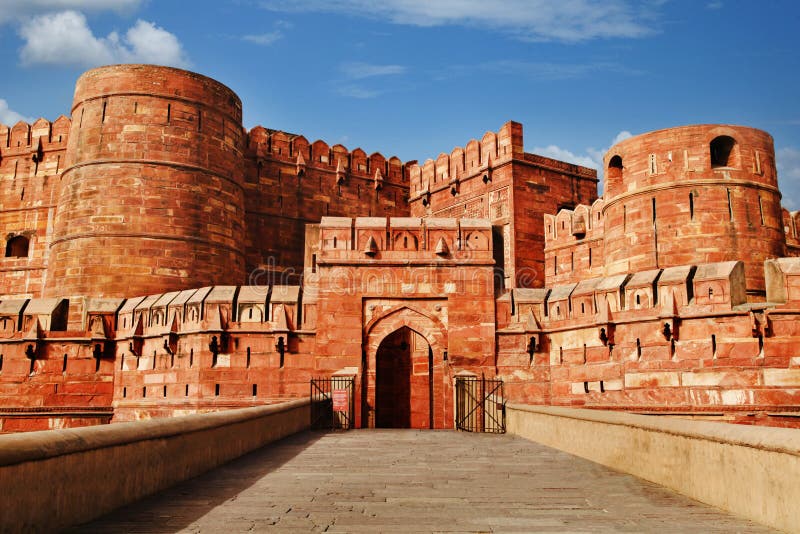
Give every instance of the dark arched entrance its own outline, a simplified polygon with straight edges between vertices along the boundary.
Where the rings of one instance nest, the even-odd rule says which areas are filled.
[[[378,347],[376,359],[375,406],[375,426],[381,428],[433,428],[433,360],[431,347],[423,336],[404,326],[385,337]]]

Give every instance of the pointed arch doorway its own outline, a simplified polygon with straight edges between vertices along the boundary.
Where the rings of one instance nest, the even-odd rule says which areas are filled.
[[[448,387],[446,354],[447,340],[447,329],[436,317],[405,305],[400,305],[388,310],[365,325],[365,364],[362,377],[363,394],[362,399],[362,426],[392,428],[452,428],[452,409],[445,400],[452,396],[452,388]]]
[[[424,337],[404,325],[383,339],[378,348],[376,356],[375,403],[375,427],[380,428],[434,428],[433,359],[432,349]]]

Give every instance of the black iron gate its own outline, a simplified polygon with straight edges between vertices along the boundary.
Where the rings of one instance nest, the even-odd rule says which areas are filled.
[[[354,393],[355,377],[347,376],[348,377],[313,378],[310,383],[311,411],[311,428],[320,430],[325,429],[337,429],[348,430],[354,428]]]
[[[505,402],[502,380],[470,376],[466,377],[456,377],[455,391],[456,395],[456,429],[472,432],[505,433]]]

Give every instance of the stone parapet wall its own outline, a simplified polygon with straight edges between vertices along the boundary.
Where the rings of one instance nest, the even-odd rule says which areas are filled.
[[[85,522],[202,473],[269,443],[308,428],[310,421],[310,401],[304,399],[273,406],[263,406],[216,413],[73,429],[0,436],[0,485],[4,498],[0,504],[0,531],[56,531]],[[58,488],[55,495],[46,488]]]
[[[652,412],[682,413],[742,423],[797,427],[800,417],[800,349],[800,300],[797,258],[767,261],[766,272],[768,304],[745,304],[744,265],[740,262],[678,267],[655,271],[595,279],[534,292],[515,290],[509,297],[498,300],[498,375],[506,379],[510,399],[530,402]]]
[[[506,406],[508,432],[562,450],[667,487],[697,500],[786,532],[800,532],[800,512],[795,504],[800,496],[800,487],[796,482],[800,474],[800,437],[795,430],[750,427],[594,410],[510,404]]]

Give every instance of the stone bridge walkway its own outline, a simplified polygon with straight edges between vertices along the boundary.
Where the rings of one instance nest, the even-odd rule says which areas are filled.
[[[255,452],[215,470],[79,528],[78,532],[285,532],[629,532],[766,532],[770,530],[691,500],[657,486],[570,455],[512,436],[459,433],[450,431],[358,430],[345,433],[302,433]]]

